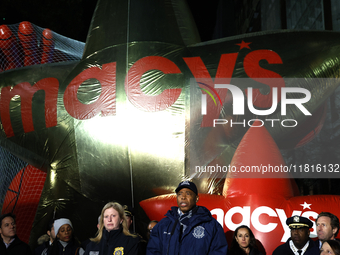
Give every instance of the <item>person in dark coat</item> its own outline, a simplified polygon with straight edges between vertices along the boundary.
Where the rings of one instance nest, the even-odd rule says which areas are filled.
[[[74,235],[73,226],[70,220],[66,218],[59,218],[61,219],[56,219],[54,222],[54,228],[56,236],[56,237],[50,248],[48,250],[47,255],[83,255],[84,251],[81,247],[80,243]]]
[[[150,221],[147,227],[147,240],[151,239],[150,238],[150,234],[152,231],[152,230],[154,227],[158,222],[157,220],[154,220]]]
[[[139,244],[140,238],[136,235],[130,233],[127,226],[127,220],[124,211],[123,207],[118,203],[112,202],[108,202],[103,208],[101,214],[99,228],[96,237],[90,239],[91,241],[86,248],[85,255],[93,254],[108,255],[116,255],[120,254],[129,255],[139,255]]]
[[[215,255],[223,255],[227,254],[228,246],[222,226],[212,216],[209,210],[202,206],[195,206],[199,198],[196,186],[193,182],[185,181],[179,184],[176,190],[178,207],[172,207],[161,221],[155,225],[151,232],[150,239],[147,246],[147,255],[162,254],[176,254]]]
[[[51,219],[49,222],[47,230],[47,234],[46,234],[42,236],[38,239],[38,245],[39,245],[34,251],[34,255],[47,255],[47,252],[50,247],[52,244],[55,238],[54,223],[54,219]]]
[[[313,226],[313,222],[307,218],[299,216],[292,216],[286,220],[286,224],[288,225],[291,230],[291,237],[287,241],[287,242],[279,246],[274,250],[273,255],[302,255],[320,255],[319,249],[313,240],[309,237],[310,233],[309,229]]]
[[[133,208],[127,205],[123,205],[123,207],[126,219],[127,219],[127,225],[129,232],[133,234],[133,235],[137,235],[137,237],[139,240],[139,250],[138,254],[143,255],[145,255],[146,251],[146,247],[147,243],[140,234],[137,233],[131,230],[135,227],[133,227],[133,219],[134,217]]]
[[[28,244],[20,240],[16,234],[16,228],[15,217],[16,216],[11,213],[7,213],[9,214],[5,214],[0,217],[0,233],[1,237],[0,244],[0,254],[3,255],[32,255],[32,252]]]
[[[228,252],[228,255],[264,255],[257,249],[256,245],[256,241],[255,237],[253,233],[249,227],[245,225],[241,225],[235,229],[231,246]]]

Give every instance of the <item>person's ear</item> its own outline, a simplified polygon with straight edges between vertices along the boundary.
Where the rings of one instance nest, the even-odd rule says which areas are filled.
[[[196,204],[199,200],[199,196],[196,196]]]
[[[50,236],[51,236],[51,233],[48,229],[47,231],[47,235]]]
[[[333,227],[332,232],[334,236],[335,234],[338,230],[338,228],[334,228]]]

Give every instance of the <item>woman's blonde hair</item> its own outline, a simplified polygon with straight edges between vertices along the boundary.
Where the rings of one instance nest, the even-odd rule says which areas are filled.
[[[121,226],[122,224],[123,229],[123,233],[127,236],[137,237],[137,235],[131,234],[128,229],[127,225],[127,221],[123,207],[118,203],[116,202],[108,202],[103,208],[101,212],[99,226],[96,237],[90,239],[91,241],[99,243],[101,240],[103,235],[104,223],[104,213],[107,209],[112,208],[116,210],[118,212],[119,216],[120,219],[123,220]]]

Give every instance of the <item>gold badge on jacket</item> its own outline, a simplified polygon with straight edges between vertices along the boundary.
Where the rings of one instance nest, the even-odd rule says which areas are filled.
[[[113,255],[124,255],[124,247],[116,247],[113,253]]]

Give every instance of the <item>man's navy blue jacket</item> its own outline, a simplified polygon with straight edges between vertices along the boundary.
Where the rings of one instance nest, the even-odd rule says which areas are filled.
[[[289,240],[290,242],[291,238],[289,238],[286,243],[283,244],[279,246],[274,250],[273,255],[294,255],[294,253],[291,249],[289,245]],[[313,240],[309,238],[309,245],[307,249],[304,254],[305,255],[319,255],[320,253],[318,247]]]
[[[214,255],[216,254],[223,255],[227,254],[227,249],[228,247],[225,235],[222,227],[212,216],[209,210],[205,207],[199,206],[197,211],[192,216],[189,220],[188,226],[183,234],[180,234],[182,229],[178,219],[179,218],[178,211],[178,207],[173,207],[167,212],[166,217],[156,224],[151,233],[147,248],[147,255],[156,255],[160,254],[164,255],[193,254],[197,255],[204,254]]]

